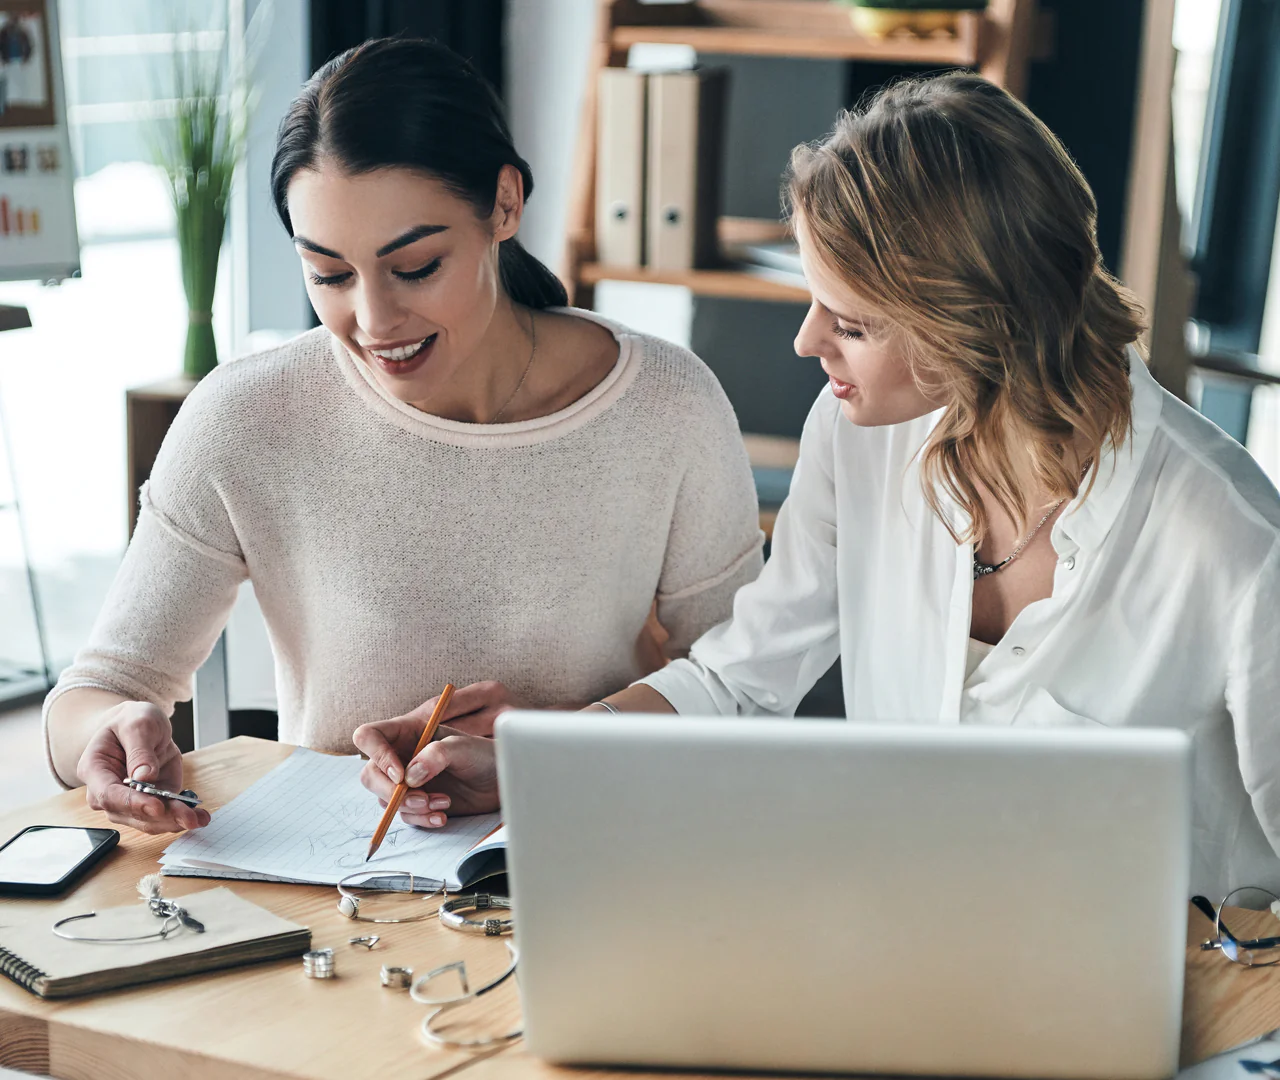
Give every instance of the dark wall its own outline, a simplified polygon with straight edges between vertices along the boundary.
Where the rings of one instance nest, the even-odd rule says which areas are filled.
[[[1031,108],[1063,141],[1092,185],[1099,207],[1098,238],[1103,257],[1110,269],[1117,270],[1122,240],[1141,47],[1143,0],[1041,0],[1041,8],[1054,11],[1058,22],[1054,59],[1032,65],[1027,100]],[[840,107],[850,106],[889,81],[924,69],[892,65],[782,59],[708,56],[702,62],[731,70],[723,213],[733,216],[771,217],[779,213],[779,182],[793,145],[825,135]],[[734,405],[744,431],[795,436],[825,379],[815,361],[796,358],[791,343],[804,315],[803,306],[697,298],[691,345],[716,373]]]
[[[1054,58],[1031,64],[1027,104],[1064,143],[1092,187],[1099,206],[1098,238],[1104,261],[1113,272],[1117,269],[1121,247],[1137,90],[1144,0],[1040,0],[1040,10],[1052,13],[1056,21]],[[894,78],[919,73],[924,69],[893,65],[851,65],[847,99],[851,103]]]
[[[1041,8],[1055,12],[1057,22],[1056,49],[1053,61],[1033,65],[1027,101],[1030,107],[1065,143],[1093,189],[1099,206],[1098,239],[1105,263],[1113,272],[1117,270],[1122,241],[1126,196],[1136,107],[1144,0],[1041,0]]]
[[[311,56],[312,71],[340,52],[370,38],[402,34],[432,38],[466,56],[501,94],[503,90],[503,23],[505,0],[311,0]]]

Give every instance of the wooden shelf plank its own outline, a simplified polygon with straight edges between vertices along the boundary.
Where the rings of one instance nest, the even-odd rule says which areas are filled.
[[[796,57],[945,66],[974,67],[979,63],[980,14],[964,13],[957,36],[919,39],[909,36],[870,38],[853,30],[846,7],[814,0],[702,0],[693,6],[689,22],[663,25],[614,25],[610,41],[620,51],[640,43],[685,44],[702,53]]]
[[[798,461],[800,445],[799,439],[779,436],[744,433],[742,437],[751,465],[758,467],[780,469],[793,469]]]
[[[807,289],[779,280],[763,270],[758,272],[731,268],[678,271],[656,271],[646,268],[614,267],[596,263],[587,263],[580,266],[579,280],[592,286],[603,281],[619,281],[674,285],[688,288],[697,295],[739,299],[810,304],[811,298]]]
[[[976,38],[936,39],[919,40],[908,38],[869,39],[852,33],[831,36],[790,33],[767,34],[734,28],[678,27],[618,27],[611,40],[616,49],[625,49],[637,44],[669,44],[689,46],[699,53],[733,55],[745,55],[965,67],[976,67],[978,62]]]

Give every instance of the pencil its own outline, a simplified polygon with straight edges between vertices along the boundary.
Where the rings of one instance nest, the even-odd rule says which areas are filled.
[[[371,841],[366,859],[367,862],[378,850],[408,791],[407,774],[406,770],[405,777],[396,787],[387,805]],[[453,684],[446,684],[424,729],[410,760],[421,752],[433,738],[446,711],[454,691]]]

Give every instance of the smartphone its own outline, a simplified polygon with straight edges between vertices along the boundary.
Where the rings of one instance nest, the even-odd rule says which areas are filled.
[[[120,833],[114,829],[35,825],[24,829],[0,847],[0,893],[32,895],[57,895],[77,882],[118,843]]]

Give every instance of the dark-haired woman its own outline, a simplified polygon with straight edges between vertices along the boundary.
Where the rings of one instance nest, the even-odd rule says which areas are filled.
[[[91,806],[146,832],[199,827],[209,815],[127,789],[126,776],[180,787],[181,764],[168,717],[220,632],[241,581],[252,580],[275,646],[282,739],[325,750],[349,751],[358,726],[364,749],[394,747],[408,761],[425,702],[447,680],[463,686],[453,710],[481,731],[501,704],[583,705],[646,673],[637,644],[654,601],[676,650],[728,615],[733,595],[762,565],[753,486],[733,413],[712,374],[686,350],[566,308],[562,285],[514,239],[533,178],[514,148],[494,94],[463,60],[427,42],[397,39],[369,42],[327,64],[309,82],[281,124],[272,178],[277,207],[300,255],[309,295],[323,326],[279,348],[219,368],[191,394],[170,432],[142,497],[138,528],[91,638],[46,701],[49,762],[64,783],[84,782]],[[414,795],[404,807],[406,821],[430,826],[448,809],[465,812],[492,804],[491,791],[469,803],[464,770],[453,794]]]

